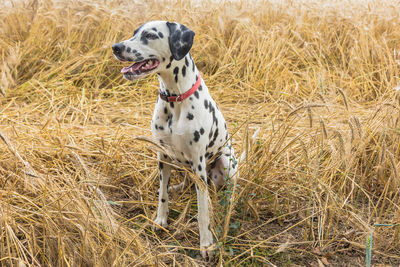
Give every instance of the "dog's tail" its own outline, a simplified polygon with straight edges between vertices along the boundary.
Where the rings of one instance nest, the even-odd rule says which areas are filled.
[[[260,127],[258,127],[255,131],[251,138],[250,142],[248,142],[247,146],[242,153],[240,157],[239,162],[242,162],[246,160],[246,157],[248,153],[249,150],[250,152],[251,146],[252,144],[256,143],[257,140],[260,132]]]

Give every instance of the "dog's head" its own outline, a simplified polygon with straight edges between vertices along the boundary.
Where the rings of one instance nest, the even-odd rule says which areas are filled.
[[[168,70],[172,60],[182,60],[192,47],[195,33],[182,24],[163,21],[152,21],[144,24],[134,31],[132,38],[113,45],[112,47],[114,55],[118,60],[123,61],[134,62],[131,66],[125,67],[121,70],[125,79],[134,80],[144,77],[155,72],[162,72]]]

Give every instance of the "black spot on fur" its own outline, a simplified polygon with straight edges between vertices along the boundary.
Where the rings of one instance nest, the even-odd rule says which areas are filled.
[[[214,141],[211,141],[208,146],[208,147],[212,147],[214,145]]]
[[[200,156],[199,160],[200,160],[201,163],[203,159],[203,156]]]
[[[141,26],[136,29],[133,34],[134,37],[140,30],[143,26],[142,24]]]
[[[162,126],[157,127],[160,129],[158,130],[164,130],[164,127]]]
[[[193,114],[189,113],[187,115],[187,119],[192,120],[193,120],[194,117]]]
[[[174,108],[174,103],[173,102],[169,102],[171,108]]]
[[[205,177],[202,175],[200,175],[200,178],[203,180],[205,180]],[[200,168],[200,165],[199,166]]]
[[[192,104],[191,108],[194,109],[194,106]]]
[[[164,113],[167,114],[168,112],[168,111],[167,107],[164,107]]]
[[[137,57],[138,62],[139,61],[143,61],[144,59],[144,58],[140,56],[141,57]]]
[[[167,69],[171,67],[171,63],[172,62],[168,63],[166,67]]]
[[[160,200],[164,203],[165,201],[165,199]]]
[[[167,155],[165,154],[163,154],[164,159],[167,159]]]
[[[163,63],[165,60],[165,58],[163,56],[162,59]]]
[[[171,127],[172,123],[172,121],[173,115],[171,114],[170,120],[168,122],[168,127]],[[171,101],[171,103],[172,103],[172,102]]]
[[[213,141],[215,141],[218,136],[218,127],[214,133]]]
[[[188,68],[189,64],[187,57],[185,57],[185,64]]]
[[[185,77],[186,73],[186,66],[183,66],[182,69],[182,76]]]
[[[163,169],[163,163],[161,162],[159,162],[159,168],[162,169]],[[160,139],[160,141],[161,141],[161,140]]]
[[[205,131],[204,128],[201,127],[200,130],[200,134],[203,135]]]
[[[208,108],[208,104],[209,106],[208,100],[205,99],[204,101],[204,105],[207,110]]]
[[[194,95],[197,99],[199,99],[199,95],[198,91],[196,91],[195,90]]]
[[[192,101],[194,99],[192,97],[188,97],[190,98],[188,99]]]
[[[199,91],[203,91],[201,90],[203,89],[201,85],[200,85],[198,89]]]
[[[202,169],[201,165],[199,163],[198,168],[198,170],[201,171]]]
[[[158,36],[162,39],[164,36],[162,32],[158,32]]]
[[[158,126],[159,125],[155,124],[155,129],[158,130]]]
[[[179,67],[175,67],[173,71],[173,72],[175,76],[175,81],[177,84],[178,79]]]
[[[199,131],[196,130],[194,133],[194,141],[197,142],[198,142],[200,138],[200,134]]]
[[[131,49],[130,47],[127,47],[126,51],[128,52],[126,53],[130,53]]]

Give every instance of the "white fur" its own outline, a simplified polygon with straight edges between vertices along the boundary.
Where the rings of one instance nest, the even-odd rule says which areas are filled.
[[[211,96],[205,83],[202,78],[200,88],[189,98],[180,102],[169,103],[158,97],[151,124],[151,128],[154,139],[158,142],[169,152],[168,156],[159,153],[158,159],[164,162],[171,162],[182,165],[190,166],[195,173],[206,182],[208,177],[218,186],[224,185],[224,178],[228,177],[236,179],[237,171],[237,162],[228,135],[224,118]],[[152,21],[141,26],[132,39],[121,42],[126,49],[116,57],[121,60],[128,60],[137,61],[137,56],[133,52],[129,53],[125,50],[137,51],[143,59],[155,58],[160,61],[159,67],[150,73],[156,72],[160,81],[160,92],[179,95],[189,90],[193,85],[200,74],[189,52],[180,60],[171,59],[172,55],[168,38],[171,33],[166,21]],[[202,190],[196,185],[198,206],[198,220],[200,236],[200,245],[202,257],[210,256],[208,248],[214,243],[213,236],[210,230],[210,217],[208,203],[208,189]],[[165,163],[160,165],[160,179],[159,202],[157,214],[155,221],[159,226],[167,227],[168,205],[168,185],[171,167]],[[146,44],[141,40],[143,32],[161,33],[162,38],[150,40]],[[215,161],[207,165],[207,161],[215,154],[219,154]],[[128,80],[137,78],[125,75]],[[179,29],[181,24],[176,24]],[[178,74],[175,73],[178,67]],[[139,77],[144,77],[151,73]]]

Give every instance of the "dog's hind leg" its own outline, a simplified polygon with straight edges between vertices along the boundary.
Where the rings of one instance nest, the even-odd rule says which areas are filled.
[[[221,149],[221,156],[214,160],[214,163],[210,164],[210,168],[208,172],[209,178],[213,181],[217,188],[221,187],[228,181],[234,183],[238,176],[238,163],[234,153],[234,150],[229,141],[228,144]]]

